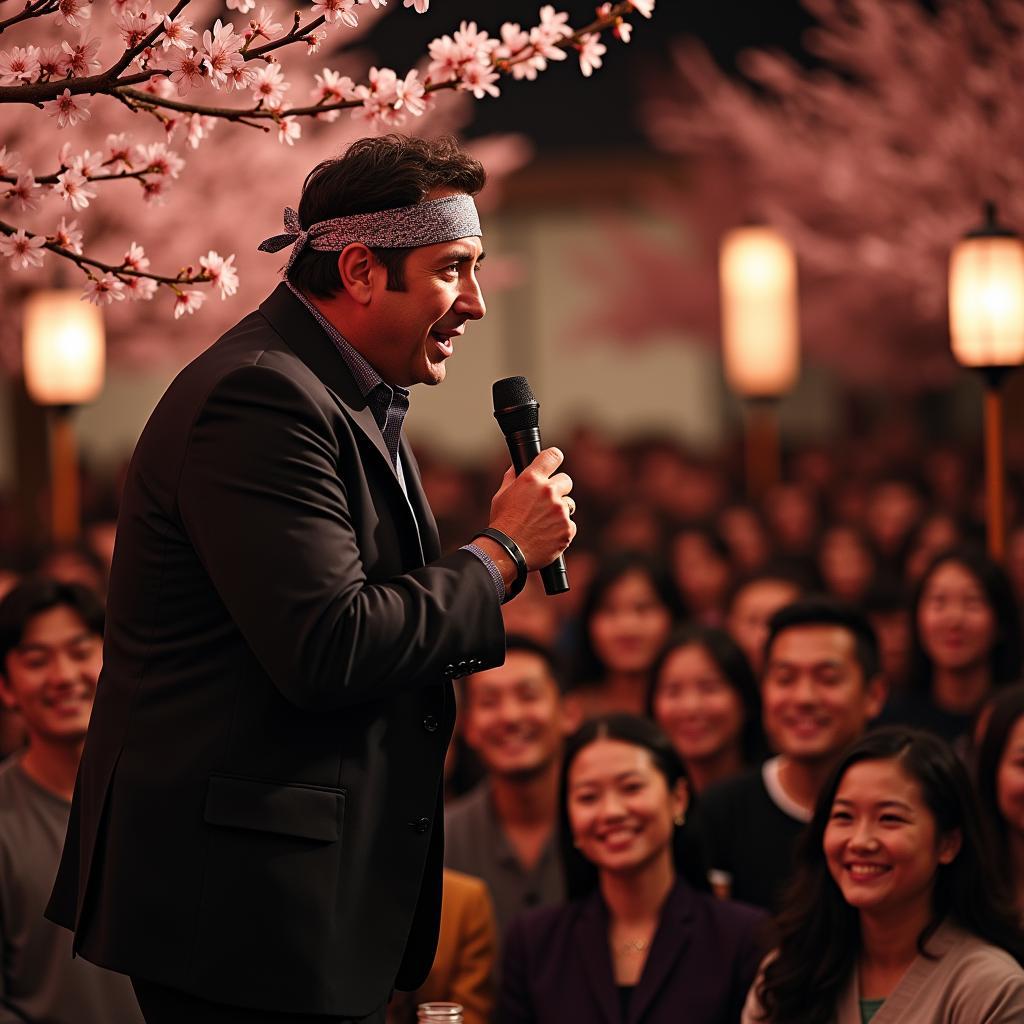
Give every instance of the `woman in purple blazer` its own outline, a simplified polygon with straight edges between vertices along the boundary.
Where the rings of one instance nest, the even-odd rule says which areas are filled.
[[[499,1024],[561,1024],[570,1019],[607,1024],[736,1024],[763,951],[761,913],[750,908],[711,897],[701,857],[685,826],[686,812],[692,801],[683,764],[660,728],[645,719],[617,713],[588,721],[567,743],[561,790],[562,852],[571,902],[567,906],[541,909],[516,918],[507,933],[498,1016]]]

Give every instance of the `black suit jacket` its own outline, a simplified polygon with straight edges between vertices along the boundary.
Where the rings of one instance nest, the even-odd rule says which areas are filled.
[[[497,595],[485,566],[468,551],[439,557],[438,538],[410,450],[403,441],[407,501],[372,417],[344,361],[306,308],[283,286],[177,376],[150,419],[132,460],[122,505],[110,585],[103,669],[75,792],[68,835],[48,915],[76,932],[75,949],[95,963],[218,1001],[261,1009],[359,1016],[384,1004],[393,986],[415,989],[430,970],[438,928],[443,838],[441,768],[454,717],[451,677],[503,661],[504,637]]]
[[[567,1021],[614,1024],[738,1024],[745,999],[763,954],[760,931],[765,917],[761,912],[737,903],[719,901],[678,881],[666,902],[642,975],[630,999],[628,1017],[623,1015],[608,943],[609,916],[599,892],[564,907],[539,909],[516,918],[507,932],[498,1016],[499,1024],[563,1024]]]

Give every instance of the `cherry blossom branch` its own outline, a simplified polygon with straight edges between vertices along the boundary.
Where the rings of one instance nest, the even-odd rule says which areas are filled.
[[[18,14],[0,22],[0,34],[10,27],[21,22],[53,13],[58,9],[57,0],[36,0],[27,4],[22,12]]]

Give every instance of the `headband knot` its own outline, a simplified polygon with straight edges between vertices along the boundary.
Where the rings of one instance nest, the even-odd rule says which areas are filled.
[[[287,206],[284,212],[285,232],[266,239],[258,247],[261,252],[276,252],[292,244],[292,250],[285,270],[286,274],[306,246],[319,251],[340,252],[352,242],[360,242],[372,248],[409,248],[439,243],[481,234],[479,218],[473,198],[466,193],[459,193],[408,206],[329,219],[317,222],[304,229],[295,210]]]

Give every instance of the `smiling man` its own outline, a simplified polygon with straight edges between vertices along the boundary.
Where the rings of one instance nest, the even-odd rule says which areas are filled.
[[[69,817],[74,781],[92,708],[100,668],[104,612],[97,595],[83,586],[40,578],[18,584],[0,603],[0,698],[6,708],[19,711],[28,735],[27,747],[0,765],[0,1021],[46,1021],[52,1024],[131,1024],[142,1020],[129,981],[71,956],[71,936],[43,918]]]
[[[430,970],[437,939],[443,845],[442,764],[455,713],[451,679],[502,662],[505,642],[499,605],[522,588],[527,571],[550,563],[572,539],[570,485],[557,450],[545,450],[517,479],[510,469],[493,501],[489,533],[444,556],[402,425],[413,384],[439,384],[467,326],[486,312],[476,275],[483,252],[474,195],[484,186],[484,169],[453,143],[388,136],[357,141],[343,156],[318,164],[305,181],[298,212],[285,211],[285,232],[262,243],[267,252],[291,247],[284,284],[180,374],[157,407],[139,442],[126,481],[111,576],[103,671],[75,794],[75,807],[49,913],[76,933],[76,950],[94,962],[131,975],[148,1023],[380,1021],[392,988],[416,989]]]
[[[807,597],[781,608],[769,621],[761,683],[762,715],[765,732],[776,755],[754,772],[711,787],[702,795],[698,821],[706,841],[716,892],[775,911],[793,869],[795,844],[811,816],[818,792],[838,754],[863,733],[869,721],[879,714],[887,693],[880,672],[877,642],[868,620],[858,610],[828,598]]]
[[[565,891],[556,838],[558,780],[563,742],[579,723],[578,706],[562,693],[563,675],[550,650],[524,637],[509,635],[505,664],[468,677],[463,686],[463,717],[466,742],[479,755],[487,777],[471,792],[450,806],[446,819],[445,866],[482,878],[487,883],[494,903],[500,938],[513,916],[531,908],[563,902]]]

